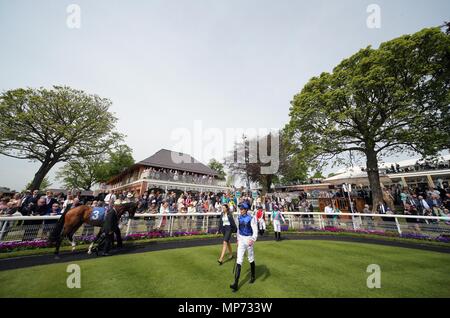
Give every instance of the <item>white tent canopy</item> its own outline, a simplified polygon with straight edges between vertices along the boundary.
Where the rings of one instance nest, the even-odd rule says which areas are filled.
[[[368,185],[369,183],[367,172],[362,171],[360,167],[351,167],[340,173],[334,176],[325,179],[323,182],[329,183],[337,185],[338,184],[348,183],[360,185]],[[389,177],[380,174],[380,181],[383,183],[390,183]]]

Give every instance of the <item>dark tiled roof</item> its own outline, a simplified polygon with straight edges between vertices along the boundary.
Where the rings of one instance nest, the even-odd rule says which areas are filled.
[[[151,156],[137,163],[137,165],[145,165],[145,166],[179,170],[196,173],[203,174],[212,175],[216,176],[218,173],[202,163],[198,161],[194,158],[187,154],[171,151],[166,149],[162,149],[157,152]]]

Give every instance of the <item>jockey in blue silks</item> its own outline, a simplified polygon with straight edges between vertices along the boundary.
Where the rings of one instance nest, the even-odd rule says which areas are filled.
[[[238,242],[237,255],[236,267],[235,276],[235,281],[230,287],[233,291],[233,292],[237,291],[241,268],[245,252],[247,251],[247,256],[250,263],[251,269],[251,276],[250,283],[254,283],[255,279],[255,273],[254,250],[254,243],[257,239],[258,233],[257,223],[256,218],[248,213],[250,206],[248,202],[244,202],[239,206],[240,210],[240,215],[238,218],[238,225],[237,238]]]

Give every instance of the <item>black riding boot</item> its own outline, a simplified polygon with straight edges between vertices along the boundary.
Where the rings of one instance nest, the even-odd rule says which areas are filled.
[[[278,232],[278,241],[281,241],[281,232]]]
[[[236,265],[235,280],[234,282],[231,286],[230,284],[230,288],[234,291],[232,292],[236,292],[238,288],[239,276],[240,278],[241,265],[239,264]]]
[[[274,232],[275,234],[275,240],[278,241],[278,232]]]
[[[254,261],[250,263],[251,269],[251,278],[249,283],[252,283],[250,284],[254,283],[255,279],[255,263]]]

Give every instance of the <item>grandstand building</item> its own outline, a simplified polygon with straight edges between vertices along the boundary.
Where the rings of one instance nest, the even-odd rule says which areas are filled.
[[[230,188],[226,186],[225,182],[217,179],[217,172],[187,154],[171,151],[166,149],[162,149],[151,156],[133,165],[108,181],[106,185],[106,190],[128,191],[133,192],[138,195],[142,194],[146,191],[152,189],[160,189],[166,191],[184,191],[213,192],[217,193],[230,191]]]
[[[429,187],[434,188],[438,187],[445,188],[449,188],[450,176],[450,155],[444,155],[433,161],[428,161],[417,159],[409,159],[396,162],[383,163],[379,165],[380,175],[380,180],[383,185],[399,184],[405,187]],[[367,173],[364,168],[358,167],[351,167],[339,171],[333,176],[322,181],[325,183],[330,183],[335,185],[339,185],[345,183],[349,183],[357,185],[368,185]]]
[[[388,176],[392,183],[400,184],[406,187],[415,187],[428,186],[434,188],[438,187],[445,188],[449,188],[450,176],[450,154],[439,157],[439,159],[435,161],[429,161],[431,162],[415,159],[409,159],[393,163],[385,163],[379,167]]]

